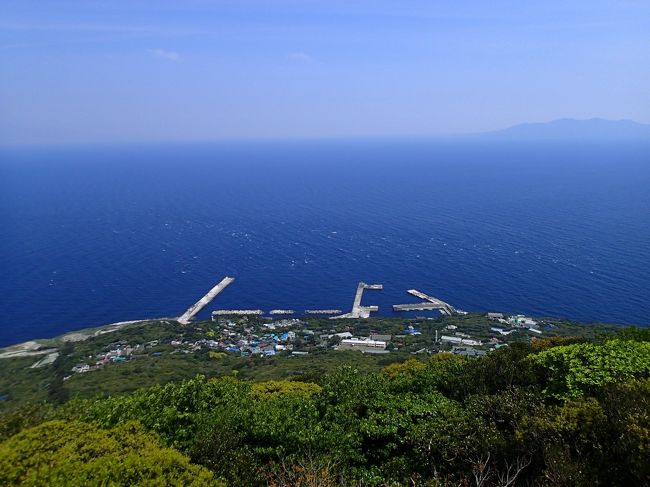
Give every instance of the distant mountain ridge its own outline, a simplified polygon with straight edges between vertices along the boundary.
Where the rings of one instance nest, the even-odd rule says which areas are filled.
[[[522,139],[650,139],[650,125],[640,123],[630,120],[609,120],[598,118],[583,120],[565,118],[547,122],[519,124],[502,130],[484,133],[483,135],[490,137]]]

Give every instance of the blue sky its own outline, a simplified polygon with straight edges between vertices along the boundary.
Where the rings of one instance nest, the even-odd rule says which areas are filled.
[[[650,124],[650,1],[432,1],[272,1],[200,1],[0,0],[0,143],[69,143],[312,137],[397,136],[461,133],[492,130],[523,122],[565,118],[627,118]]]

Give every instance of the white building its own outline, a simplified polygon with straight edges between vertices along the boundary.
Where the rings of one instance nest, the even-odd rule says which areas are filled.
[[[516,330],[511,330],[507,331],[501,328],[495,327],[491,327],[490,330],[498,333],[502,335],[506,336],[514,332]]]
[[[440,342],[445,342],[457,344],[462,344],[463,339],[461,337],[453,336],[442,335],[440,338]]]
[[[359,338],[350,338],[341,340],[339,347],[341,349],[382,349],[380,350],[386,349],[387,343],[388,342],[376,340],[372,340],[368,338],[361,339]]]
[[[481,345],[481,342],[476,340],[454,336],[441,335],[440,340],[442,342],[446,342],[458,345],[464,345],[477,346]]]
[[[515,315],[517,316],[512,316],[508,318],[507,322],[513,326],[525,327],[529,328],[537,325],[537,322],[530,318],[523,315]]]

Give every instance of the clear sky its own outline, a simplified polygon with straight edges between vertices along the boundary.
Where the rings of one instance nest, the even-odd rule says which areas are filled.
[[[617,0],[468,1],[298,0],[155,0],[0,0],[0,143],[90,142],[315,137],[446,134],[492,130],[523,122],[551,120],[557,118],[627,118],[650,124],[650,2]]]

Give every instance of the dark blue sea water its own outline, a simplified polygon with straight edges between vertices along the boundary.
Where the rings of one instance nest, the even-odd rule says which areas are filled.
[[[650,323],[650,147],[648,143],[532,143],[493,141],[409,141],[287,142],[31,149],[3,149],[0,153],[0,345],[122,320],[179,315],[226,274],[237,279],[201,316],[216,308],[350,308],[357,281],[384,283],[384,292],[367,292],[364,303],[380,305],[380,314],[391,314],[391,304],[415,301],[405,291],[414,287],[467,310],[518,312],[591,321],[646,324]]]

